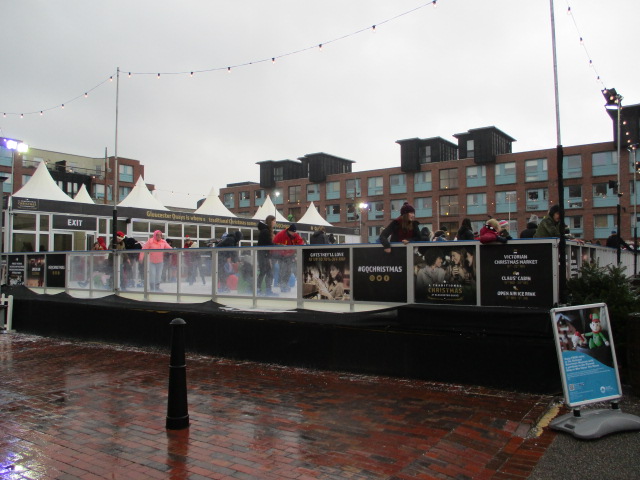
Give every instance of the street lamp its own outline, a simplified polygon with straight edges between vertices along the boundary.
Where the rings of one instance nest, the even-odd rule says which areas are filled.
[[[637,274],[637,246],[638,248],[637,225],[638,218],[637,215],[637,206],[638,196],[637,187],[636,176],[639,171],[639,165],[636,158],[636,150],[640,145],[636,143],[631,145],[627,149],[628,151],[633,153],[633,159],[632,163],[633,169],[633,187],[634,197],[633,199],[634,217],[634,278]]]
[[[276,201],[274,203],[274,216],[277,216],[277,199],[279,198],[280,194],[280,192],[275,190],[274,195],[276,197]]]
[[[617,174],[617,194],[618,198],[617,205],[617,262],[619,265],[621,261],[621,199],[622,195],[620,181],[620,166],[621,140],[620,136],[621,126],[621,119],[622,103],[623,97],[613,88],[611,89],[603,89],[602,93],[606,101],[605,108],[608,110],[617,110],[617,133],[616,137],[618,169]]]
[[[359,210],[359,229],[360,239],[362,242],[362,211],[363,209],[367,209],[369,205],[365,202],[362,202],[358,204]]]
[[[4,141],[6,148],[12,151],[11,178],[11,189],[8,204],[8,233],[9,231],[7,246],[10,250],[12,246],[11,231],[11,220],[12,200],[15,189],[15,172],[16,152],[21,154],[27,152],[29,148],[27,144],[19,140],[5,138]]]

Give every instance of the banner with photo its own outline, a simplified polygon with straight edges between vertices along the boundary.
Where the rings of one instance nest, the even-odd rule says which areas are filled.
[[[351,292],[350,257],[348,249],[326,248],[322,249],[303,249],[303,298],[315,300],[350,300]]]
[[[45,279],[45,255],[27,255],[27,266],[26,287],[43,287]]]
[[[456,242],[437,242],[431,245],[414,248],[415,303],[423,303],[477,305],[476,272],[475,266],[476,250],[476,245],[465,245],[461,246]]]
[[[8,286],[19,286],[24,285],[25,277],[25,255],[8,255],[8,265],[7,269],[8,275]]]
[[[353,298],[357,301],[386,302],[407,303],[407,253],[405,248],[392,248],[390,253],[385,253],[381,245],[375,248],[358,248],[353,250],[353,266],[354,270],[353,277]]]
[[[480,246],[480,263],[481,297],[483,306],[506,306],[550,308],[554,303],[554,261],[557,266],[558,261],[552,244],[541,244],[507,243],[508,244],[484,245]]]
[[[551,309],[551,318],[561,374],[566,405],[572,407],[595,402],[610,400],[621,397],[621,388],[608,309],[604,303]]]

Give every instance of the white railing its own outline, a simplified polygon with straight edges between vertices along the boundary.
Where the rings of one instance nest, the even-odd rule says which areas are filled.
[[[75,297],[96,298],[112,294],[137,300],[180,303],[212,301],[239,308],[302,308],[337,312],[375,309],[410,303],[429,303],[485,306],[489,305],[550,307],[558,301],[558,284],[557,239],[514,240],[502,245],[481,245],[477,242],[430,242],[393,245],[392,254],[385,253],[380,244],[326,245],[311,245],[296,247],[256,247],[155,250],[83,251],[3,254],[4,280],[7,285],[25,285],[36,292],[47,293],[66,292]],[[583,262],[596,261],[601,265],[616,264],[616,250],[571,242],[567,243],[567,277],[576,275]],[[268,261],[277,279],[268,287],[265,280],[257,284],[260,273],[260,257],[266,253],[272,258]],[[441,265],[432,269],[440,274],[440,279],[426,285],[429,257],[440,255]],[[629,275],[633,274],[634,258],[632,253],[623,250],[621,260]],[[294,252],[291,258],[283,258],[278,254],[287,250]],[[282,272],[290,267],[292,273],[283,277]]]

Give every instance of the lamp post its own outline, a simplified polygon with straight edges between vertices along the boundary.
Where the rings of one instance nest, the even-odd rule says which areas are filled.
[[[364,202],[360,202],[358,206],[359,208],[359,229],[360,239],[362,242],[362,210],[368,208],[368,203]]]
[[[275,190],[274,195],[276,199],[276,200],[274,203],[274,217],[277,216],[277,199],[279,198],[280,194],[280,192]]]
[[[638,163],[636,159],[636,151],[639,145],[637,143],[629,146],[627,150],[633,153],[633,158],[632,162],[633,170],[633,188],[634,196],[633,200],[634,218],[634,278],[637,274],[637,246],[638,240],[637,233],[637,205],[638,197],[636,177],[639,169]]]
[[[604,89],[602,92],[606,101],[605,108],[608,110],[617,110],[617,133],[616,137],[618,169],[617,170],[617,220],[616,218],[617,226],[617,263],[620,264],[621,260],[621,201],[622,193],[620,190],[620,166],[621,140],[620,136],[621,126],[621,114],[623,97],[613,88],[609,89]]]
[[[21,154],[28,151],[28,145],[21,141],[12,139],[5,138],[4,140],[6,148],[12,151],[11,176],[11,190],[8,202],[8,217],[7,221],[8,225],[8,236],[7,243],[8,251],[12,248],[11,229],[11,220],[12,200],[15,189],[15,174],[16,152]]]

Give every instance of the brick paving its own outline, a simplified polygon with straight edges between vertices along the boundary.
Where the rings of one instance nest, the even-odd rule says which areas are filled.
[[[545,427],[540,436],[531,435],[531,428],[552,403],[552,397],[465,386],[298,369],[200,356],[186,355],[190,428],[176,431],[166,430],[169,354],[164,352],[102,344],[59,340],[23,334],[0,334],[0,478],[5,479],[298,479],[508,479],[527,478],[556,435]]]

